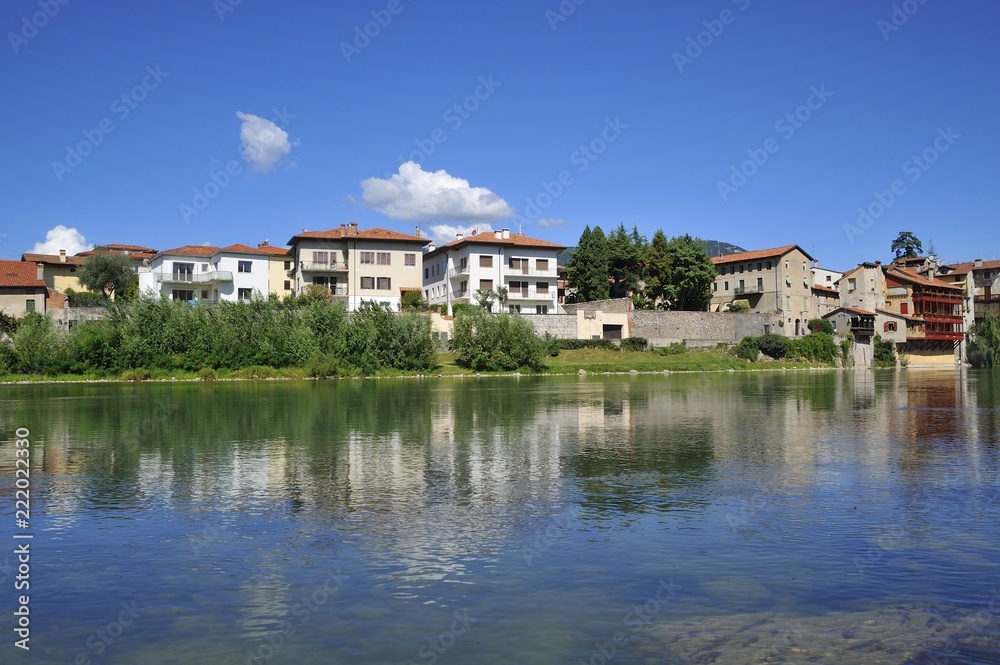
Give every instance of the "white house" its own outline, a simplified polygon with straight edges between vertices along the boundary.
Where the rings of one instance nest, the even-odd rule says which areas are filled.
[[[207,246],[191,245],[159,252],[139,272],[139,291],[161,294],[175,300],[210,303],[243,300],[253,297],[267,297],[269,284],[270,252],[241,244],[235,244],[222,248]]]
[[[431,246],[423,258],[423,283],[424,295],[429,304],[446,306],[449,315],[454,304],[475,302],[475,292],[495,290],[499,286],[508,290],[508,305],[512,310],[527,314],[550,314],[558,311],[558,278],[557,255],[565,246],[503,230],[467,235],[458,234],[457,239],[439,247]]]

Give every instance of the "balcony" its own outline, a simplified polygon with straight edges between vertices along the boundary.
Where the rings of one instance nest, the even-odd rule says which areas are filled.
[[[504,279],[517,279],[524,276],[558,278],[558,271],[554,268],[542,270],[523,268],[513,268],[507,267],[504,271]]]
[[[510,301],[521,300],[537,300],[550,301],[554,299],[556,293],[552,289],[540,292],[533,288],[528,289],[508,290],[508,297]]]
[[[456,290],[451,292],[451,298],[456,299],[469,298],[470,296],[468,290]]]
[[[755,294],[762,293],[764,290],[763,286],[753,285],[752,286],[738,287],[734,288],[734,295]]]
[[[974,311],[976,320],[984,318],[986,312],[990,312],[995,315],[1000,316],[1000,296],[993,295],[989,296],[974,296]]]
[[[302,261],[300,265],[302,271],[319,272],[348,272],[348,263],[308,262]]]
[[[210,272],[195,273],[177,272],[162,272],[154,273],[154,277],[156,282],[167,284],[207,284],[233,281],[233,273],[229,271],[214,271]]]
[[[459,266],[448,270],[446,275],[451,278],[462,276],[468,276],[470,273],[470,266],[468,265],[463,266]]]

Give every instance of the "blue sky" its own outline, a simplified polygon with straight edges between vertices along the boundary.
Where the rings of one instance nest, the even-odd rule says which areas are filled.
[[[798,243],[828,267],[846,269],[862,260],[887,259],[891,240],[903,229],[913,232],[947,261],[1000,255],[998,166],[1000,142],[1000,4],[983,0],[848,0],[816,2],[733,0],[680,3],[579,0],[489,3],[406,0],[343,1],[183,0],[168,2],[10,0],[1,7],[4,147],[0,257],[15,258],[49,239],[42,249],[64,244],[136,243],[163,249],[186,244],[283,243],[299,229],[328,229],[346,222],[445,236],[478,224],[514,230],[573,246],[585,225],[636,225],[648,238],[656,229],[731,242],[750,249]]]

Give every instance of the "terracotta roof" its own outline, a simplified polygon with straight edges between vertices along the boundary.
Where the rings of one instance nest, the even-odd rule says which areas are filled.
[[[181,247],[167,250],[160,251],[157,256],[168,255],[192,256],[197,257],[207,257],[220,250],[217,247],[205,245],[186,245]]]
[[[0,260],[0,287],[10,287],[45,288],[45,281],[37,279],[37,267],[35,263],[23,261]]]
[[[858,308],[842,306],[825,314],[824,314],[822,318],[830,317],[838,312],[843,311],[854,314],[864,316],[874,317],[877,313]]]
[[[949,267],[953,269],[950,274],[967,274],[973,270],[994,269],[1000,268],[1000,260],[994,260],[990,261],[982,261],[982,265],[978,266],[973,262],[967,262],[954,264],[950,264]]]
[[[30,253],[22,254],[22,261],[34,263],[66,265],[76,266],[84,264],[85,258],[79,256],[67,256],[63,262],[58,255],[36,254]]]
[[[712,262],[716,265],[726,263],[732,263],[757,260],[782,256],[796,249],[803,253],[808,259],[813,260],[815,259],[799,246],[794,244],[770,249],[758,250],[743,252],[715,257],[711,257]]]
[[[828,287],[814,284],[811,288],[815,290],[827,292],[838,295],[839,297],[839,291]]]
[[[261,249],[238,243],[218,249],[215,253],[220,253],[224,252],[235,253],[250,254],[255,255],[270,256],[271,252]]]
[[[959,290],[963,287],[938,279],[932,279],[922,276],[910,269],[900,267],[893,265],[886,268],[885,273],[887,277],[892,277],[920,285]]]
[[[473,244],[478,245],[491,245],[560,250],[567,249],[564,245],[526,236],[522,234],[510,233],[508,238],[497,238],[494,232],[486,231],[475,235],[468,235],[445,244],[428,253],[428,255],[436,254],[447,248],[455,248],[460,246]]]
[[[287,244],[294,245],[298,240],[307,239],[323,239],[332,240],[357,239],[419,243],[425,245],[431,243],[430,239],[398,232],[382,228],[376,228],[364,230],[353,227],[344,225],[340,227],[324,231],[304,231],[291,237]]]
[[[291,249],[286,247],[274,246],[265,243],[257,246],[257,249],[263,251],[272,256],[291,256]]]
[[[65,309],[67,297],[63,293],[47,287],[46,292],[46,309]]]

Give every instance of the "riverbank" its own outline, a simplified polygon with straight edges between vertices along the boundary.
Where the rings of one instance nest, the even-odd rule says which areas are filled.
[[[395,370],[383,370],[369,377],[347,374],[329,378],[387,378],[534,375],[560,375],[577,374],[582,370],[592,374],[615,373],[632,373],[761,371],[816,369],[834,369],[829,365],[811,362],[784,360],[753,363],[733,356],[722,350],[691,351],[673,355],[663,355],[653,352],[637,352],[606,349],[562,350],[558,356],[546,358],[546,368],[538,373],[529,371],[486,373],[473,371],[456,363],[455,354],[448,352],[438,354],[438,366],[432,372],[406,372]],[[312,376],[304,367],[276,368],[261,366],[253,366],[234,370],[203,370],[195,372],[181,370],[135,369],[116,375],[80,374],[66,374],[51,376],[27,375],[0,375],[0,383],[103,382],[191,381],[305,380],[328,377]]]

